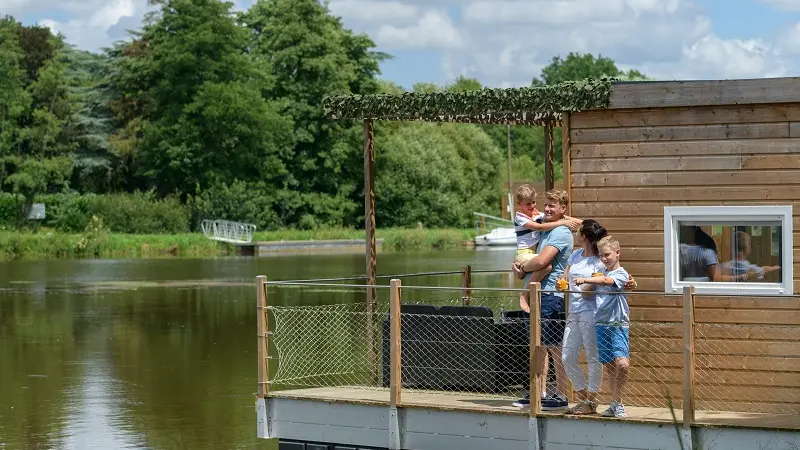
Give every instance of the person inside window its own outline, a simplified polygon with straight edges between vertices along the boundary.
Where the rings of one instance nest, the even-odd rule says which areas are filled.
[[[733,245],[735,253],[734,259],[721,264],[721,270],[726,275],[740,278],[744,277],[746,281],[764,281],[765,274],[781,270],[781,266],[759,266],[750,262],[748,259],[751,251],[751,236],[747,233],[742,231],[738,231],[734,233]]]
[[[702,230],[698,225],[680,226],[679,235],[680,240],[679,249],[679,273],[681,281],[718,282],[747,281],[749,276],[749,272],[738,274],[724,273],[719,263],[716,246],[712,237]]]

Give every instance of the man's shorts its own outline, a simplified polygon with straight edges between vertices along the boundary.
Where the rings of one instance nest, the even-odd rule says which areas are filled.
[[[558,346],[562,345],[565,329],[565,319],[564,298],[553,295],[555,294],[542,293],[541,298],[541,314],[540,318],[541,326],[541,337],[542,345],[549,347]]]
[[[597,338],[598,355],[600,363],[605,364],[609,363],[620,357],[629,358],[629,329],[627,325],[603,325],[597,324],[595,327]]]
[[[515,262],[521,266],[525,264],[528,261],[532,259],[536,256],[536,246],[532,247],[520,249],[517,249],[515,255]]]

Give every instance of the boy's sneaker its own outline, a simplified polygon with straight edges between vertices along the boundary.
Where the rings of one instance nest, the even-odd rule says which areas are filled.
[[[566,397],[560,394],[553,395],[549,395],[544,399],[542,400],[541,409],[544,411],[550,411],[564,409],[568,408],[568,401]]]
[[[625,418],[627,417],[625,412],[624,407],[620,402],[612,401],[608,409],[607,409],[600,414],[606,417]]]

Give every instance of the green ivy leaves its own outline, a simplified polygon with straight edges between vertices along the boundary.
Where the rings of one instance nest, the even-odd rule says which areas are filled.
[[[611,79],[588,79],[538,87],[503,89],[487,89],[459,92],[412,93],[341,96],[329,96],[322,101],[325,115],[334,119],[370,119],[413,120],[490,123],[521,122],[534,123],[560,119],[561,112],[567,111],[572,112],[586,109],[607,108],[610,100]]]

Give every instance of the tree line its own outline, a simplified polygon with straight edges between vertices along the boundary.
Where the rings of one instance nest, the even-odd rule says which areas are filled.
[[[362,124],[324,118],[321,105],[324,95],[402,92],[403,88],[379,78],[381,62],[392,56],[378,51],[372,39],[347,29],[320,0],[258,0],[245,12],[232,12],[232,3],[215,0],[149,0],[158,7],[128,39],[96,54],[77,49],[45,27],[23,25],[11,17],[0,18],[0,189],[7,198],[19,199],[18,215],[23,216],[35,200],[49,193],[76,196],[148,192],[153,199],[170,199],[190,211],[193,225],[208,217],[255,222],[261,230],[288,227],[363,226]],[[376,208],[378,227],[424,225],[435,227],[471,226],[472,211],[498,214],[505,175],[506,126],[378,122],[376,126]],[[634,79],[644,78],[638,71],[622,71],[608,58],[571,53],[565,58],[555,57],[532,82],[533,86],[589,77],[612,76]],[[541,179],[543,172],[543,137],[541,127],[511,127],[516,179]],[[461,77],[445,87],[422,82],[411,87],[413,91],[482,89],[480,81]],[[121,202],[104,202],[109,208]]]

